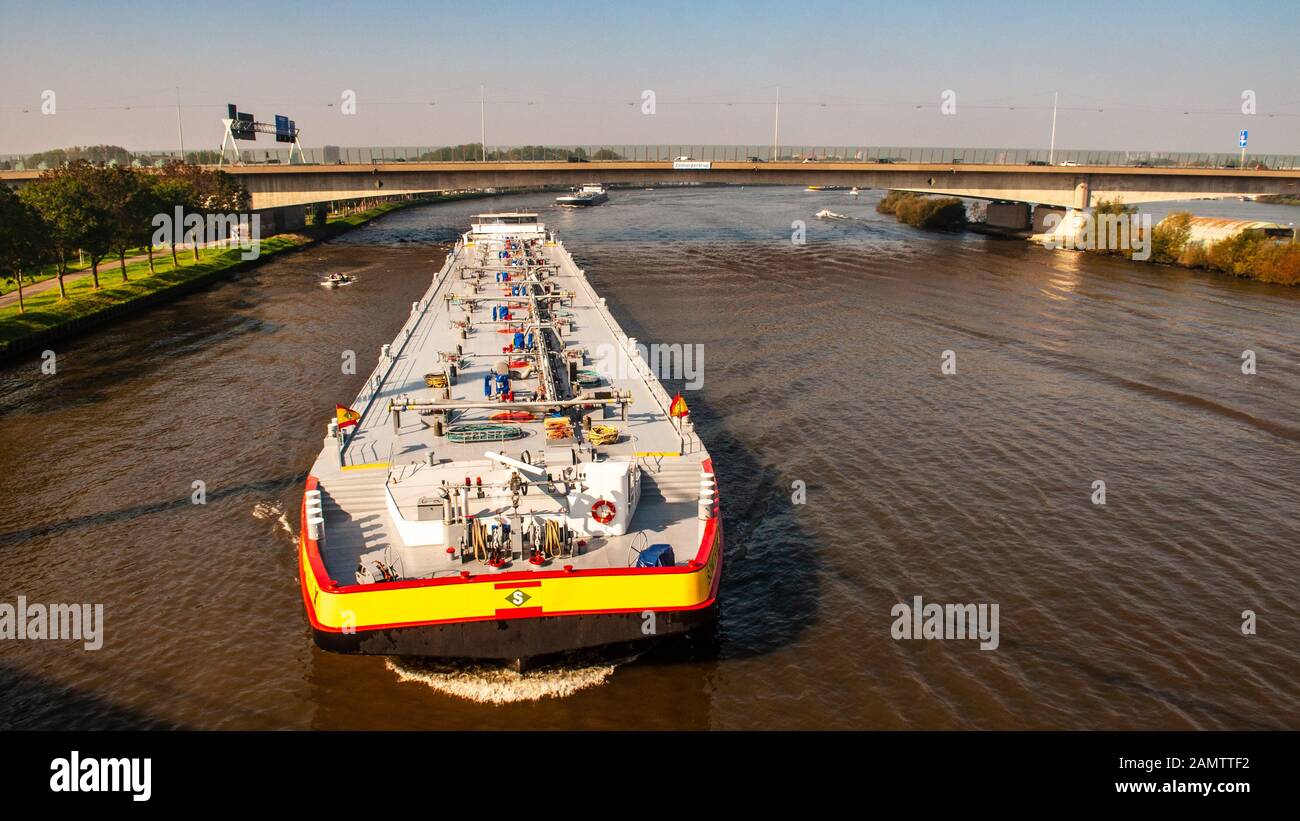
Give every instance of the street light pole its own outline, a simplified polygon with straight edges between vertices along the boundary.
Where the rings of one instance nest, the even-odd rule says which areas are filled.
[[[779,113],[780,87],[776,86],[776,95],[774,115],[774,128],[773,147],[772,160],[776,161],[778,158],[779,132]]]
[[[178,131],[178,138],[180,153],[180,159],[182,163],[185,159],[185,155],[183,137],[183,131],[180,95],[179,87],[176,87],[176,104]]]
[[[1059,92],[1054,92],[1054,97],[1051,132],[1049,155],[1049,165],[1054,165],[1054,150],[1056,133],[1057,113],[1057,106],[1059,99]]]

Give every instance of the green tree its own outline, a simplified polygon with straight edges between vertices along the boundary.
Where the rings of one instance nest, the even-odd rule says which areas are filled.
[[[240,182],[233,176],[216,169],[207,169],[178,162],[170,162],[163,167],[162,173],[164,177],[189,183],[196,197],[187,207],[204,214],[245,212],[248,208],[249,195]],[[196,262],[199,257],[199,243],[195,241],[193,253]]]
[[[110,225],[108,247],[111,252],[117,255],[122,282],[127,282],[126,255],[128,249],[146,244],[142,240],[147,238],[150,218],[154,209],[147,214],[142,214],[143,206],[148,207],[148,202],[142,202],[151,191],[139,172],[127,166],[107,166],[95,178],[95,195],[109,215]]]
[[[174,267],[180,267],[177,252],[177,240],[181,236],[182,225],[176,217],[178,207],[181,213],[197,209],[198,193],[190,181],[176,176],[169,175],[164,172],[151,178],[153,195],[158,207],[158,212],[167,214],[172,227],[167,239]],[[151,247],[156,236],[151,233],[150,240]]]
[[[205,165],[216,164],[219,160],[221,156],[219,151],[208,149],[203,150],[193,151],[185,153],[185,162],[189,164],[200,165]]]
[[[8,281],[16,282],[20,313],[25,312],[23,277],[50,257],[48,234],[38,212],[6,185],[0,184],[0,271]]]
[[[90,261],[94,289],[99,290],[99,263],[111,252],[116,224],[113,214],[113,182],[119,169],[115,167],[78,160],[68,165],[65,169],[71,180],[68,193],[79,198],[78,245],[86,254]]]
[[[896,215],[899,220],[911,226],[924,229],[951,230],[964,226],[966,222],[966,210],[960,199],[953,197],[918,196],[904,200],[897,206]]]
[[[29,156],[26,160],[27,167],[41,168],[39,167],[53,168],[79,161],[85,161],[93,163],[110,163],[124,165],[130,165],[133,158],[130,152],[120,146],[106,145],[78,147],[50,150]]]
[[[1152,231],[1152,260],[1161,263],[1175,263],[1182,257],[1186,245],[1191,235],[1191,225],[1192,215],[1187,212],[1177,212],[1169,215],[1159,222]]]
[[[1106,216],[1121,218],[1128,221],[1132,225],[1131,219],[1137,212],[1136,206],[1126,205],[1121,198],[1113,200],[1103,200],[1091,209],[1095,227],[1101,225],[1103,221],[1099,218]],[[1133,240],[1131,239],[1128,248],[1111,248],[1107,242],[1106,247],[1099,241],[1093,243],[1095,247],[1087,249],[1088,253],[1115,254],[1125,256],[1131,259],[1133,254]]]
[[[129,209],[130,218],[127,224],[127,230],[131,237],[131,245],[146,247],[150,275],[156,274],[154,254],[154,218],[165,210],[165,205],[156,187],[153,174],[137,172],[135,176],[136,183]]]
[[[895,215],[899,206],[903,203],[919,197],[916,193],[907,191],[891,190],[882,199],[876,206],[876,212],[884,214]]]
[[[21,190],[19,196],[36,210],[45,226],[56,267],[56,274],[61,299],[68,298],[64,281],[71,257],[80,248],[89,251],[89,245],[100,245],[107,216],[97,208],[87,182],[87,162],[46,170],[38,179]],[[91,271],[98,289],[98,271],[95,265]],[[104,252],[101,247],[100,259]]]

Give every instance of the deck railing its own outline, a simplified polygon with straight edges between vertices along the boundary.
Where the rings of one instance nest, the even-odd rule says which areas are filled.
[[[626,357],[633,365],[647,385],[652,396],[664,414],[671,419],[670,409],[673,401],[647,363],[639,354],[635,346],[637,340],[628,336],[607,308],[600,312],[601,319],[607,325]],[[583,270],[570,257],[568,261],[572,268],[572,273],[593,305],[602,306],[602,300],[591,286]],[[699,440],[690,424],[684,422],[679,434],[681,453],[685,455],[698,451]],[[563,245],[557,241],[557,245],[563,250]]]
[[[404,351],[420,322],[433,306],[436,293],[448,274],[454,261],[463,249],[462,243],[458,243],[448,255],[442,267],[420,300],[412,305],[412,311],[389,346],[387,355],[381,354],[375,367],[367,377],[362,389],[350,406],[361,414],[361,420],[340,435],[339,442],[341,464],[346,464],[347,449],[364,423],[381,388]]]
[[[1240,152],[1121,151],[1086,149],[920,147],[911,146],[723,145],[684,144],[634,145],[510,145],[486,146],[469,144],[457,146],[329,146],[305,149],[302,162],[313,165],[436,162],[536,162],[579,163],[592,161],[666,162],[681,158],[712,162],[860,162],[866,164],[912,163],[917,164],[1077,165],[1135,168],[1187,168],[1232,169],[1243,166]],[[1300,154],[1245,154],[1244,168],[1284,170],[1300,169]],[[241,149],[240,160],[247,165],[291,165],[288,149]],[[0,170],[40,169],[50,164],[49,154],[0,155]],[[130,153],[132,164],[152,167],[181,157],[179,151],[153,150]],[[215,158],[202,153],[187,152],[189,162],[215,162]],[[68,159],[79,158],[75,151],[61,154]]]

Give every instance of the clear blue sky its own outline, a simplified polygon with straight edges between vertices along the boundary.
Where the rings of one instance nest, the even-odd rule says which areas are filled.
[[[176,147],[176,88],[180,87],[186,148],[217,147],[225,101],[268,120],[277,112],[295,118],[308,145],[433,145],[478,141],[480,84],[486,85],[488,144],[771,143],[775,88],[781,86],[781,144],[1037,147],[1048,144],[1053,90],[1061,93],[1057,145],[1062,148],[1233,151],[1238,129],[1250,128],[1252,153],[1300,153],[1300,7],[1291,2],[1064,2],[842,3],[830,1],[731,4],[487,2],[250,2],[0,0],[0,155],[81,144],[112,143],[135,149]],[[1241,114],[1241,93],[1248,88],[1257,94],[1258,115]],[[657,114],[642,115],[639,99],[646,88],[657,94]],[[356,91],[357,115],[340,114],[342,91]],[[956,91],[957,115],[940,114],[941,94]],[[56,114],[40,114],[43,91],[55,91]]]

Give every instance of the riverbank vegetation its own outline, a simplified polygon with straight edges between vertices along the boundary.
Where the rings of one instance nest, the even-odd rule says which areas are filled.
[[[0,275],[18,291],[18,312],[26,310],[25,288],[50,273],[57,281],[59,299],[70,298],[65,277],[70,273],[74,258],[87,258],[92,290],[100,290],[100,263],[113,258],[124,283],[130,278],[127,255],[136,249],[144,249],[148,270],[156,271],[154,240],[159,214],[174,220],[176,208],[187,214],[233,213],[247,210],[249,196],[237,180],[221,172],[173,161],[156,171],[112,164],[78,160],[45,171],[38,179],[16,192],[6,186],[0,196],[0,206],[8,218],[0,221]],[[176,243],[169,242],[173,267],[180,266]],[[193,261],[199,262],[199,245],[193,242]]]
[[[53,287],[28,297],[24,311],[16,304],[0,307],[0,358],[23,348],[20,344],[75,326],[96,324],[110,316],[134,307],[131,303],[149,303],[185,293],[205,283],[257,263],[244,259],[245,251],[236,246],[220,248],[212,247],[197,249],[197,259],[186,253],[173,259],[165,256],[151,263],[143,259],[126,264],[127,276],[120,281],[97,288],[89,276],[67,283],[65,298]],[[299,248],[341,234],[391,211],[422,201],[414,198],[381,203],[371,208],[297,233],[283,234],[260,240],[258,260]],[[5,194],[0,190],[0,203],[5,202]]]
[[[1300,245],[1293,242],[1281,242],[1262,236],[1245,233],[1206,246],[1191,244],[1181,250],[1177,260],[1178,264],[1193,268],[1205,268],[1238,277],[1252,278],[1265,282],[1287,285],[1300,285]]]
[[[918,228],[934,230],[953,230],[966,225],[966,209],[961,200],[955,197],[938,197],[903,191],[889,191],[875,208],[880,213],[894,215],[899,221]]]
[[[19,340],[66,325],[91,319],[97,315],[119,309],[127,303],[147,298],[156,298],[170,289],[209,279],[243,264],[240,247],[200,249],[198,261],[183,256],[179,265],[166,258],[156,262],[154,272],[149,272],[147,262],[141,261],[127,267],[132,277],[97,288],[88,276],[67,284],[67,298],[61,297],[57,289],[46,289],[28,298],[22,312],[16,304],[0,308],[0,354],[7,353],[9,347]],[[306,237],[288,234],[260,241],[262,258],[306,243]]]
[[[1247,231],[1210,243],[1201,242],[1193,238],[1192,225],[1193,215],[1188,212],[1176,212],[1167,216],[1151,229],[1151,252],[1148,261],[1196,269],[1211,270],[1233,276],[1286,285],[1300,285],[1300,245],[1293,241],[1279,240],[1262,234]],[[1094,208],[1094,214],[1133,215],[1137,209],[1119,202],[1103,201]],[[1132,249],[1120,251],[1095,251],[1095,253],[1122,253],[1132,259]]]
[[[172,161],[158,170],[77,160],[46,171],[36,180],[17,191],[0,184],[0,277],[16,294],[0,295],[0,355],[9,354],[75,328],[92,325],[133,308],[183,293],[225,274],[256,263],[252,261],[341,233],[414,200],[392,201],[293,233],[258,240],[257,257],[251,258],[248,245],[213,237],[185,236],[186,252],[179,251],[182,238],[169,230],[185,217],[247,213],[250,197],[236,178],[219,171]],[[163,234],[165,249],[154,247]],[[107,283],[103,275],[111,272],[113,282]]]

